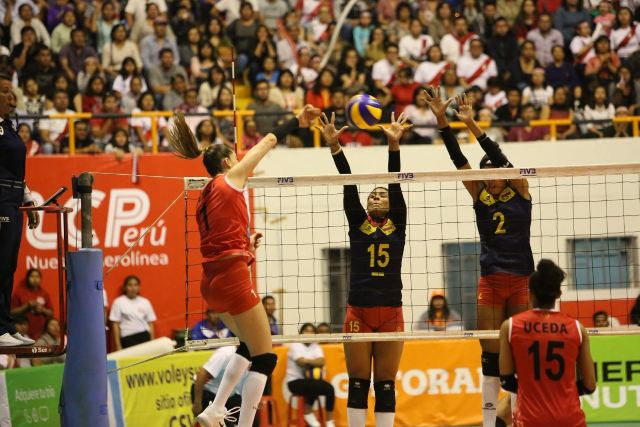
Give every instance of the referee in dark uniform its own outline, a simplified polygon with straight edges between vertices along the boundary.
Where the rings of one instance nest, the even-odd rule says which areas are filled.
[[[26,147],[18,135],[10,118],[16,107],[16,98],[12,91],[12,84],[9,76],[0,74],[0,347],[28,345],[33,345],[34,341],[17,333],[10,312],[11,297],[13,286],[14,275],[17,265],[19,248],[22,235],[23,215],[19,208],[23,205],[34,205],[25,183]],[[28,212],[28,223],[30,228],[37,227],[39,220],[38,214],[34,212]]]

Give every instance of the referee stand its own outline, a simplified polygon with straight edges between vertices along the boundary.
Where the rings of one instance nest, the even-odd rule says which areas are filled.
[[[92,227],[91,200],[93,176],[87,173],[82,173],[77,180],[73,177],[74,197],[81,199],[82,248],[77,251],[68,253],[67,264],[67,303],[68,346],[59,407],[61,427],[74,427],[88,425],[95,427],[108,427],[107,394],[107,369],[106,346],[103,312],[103,250],[92,248]]]

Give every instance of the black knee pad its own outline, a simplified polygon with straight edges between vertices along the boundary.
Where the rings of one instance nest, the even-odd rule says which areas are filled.
[[[271,375],[271,374],[275,368],[277,361],[277,355],[273,353],[263,353],[265,354],[258,355],[251,358],[252,364],[250,368],[250,371],[261,373],[267,376]]]
[[[395,412],[396,401],[395,390],[395,381],[389,380],[387,381],[380,381],[374,383],[375,398],[375,412]]]
[[[495,427],[507,427],[507,426],[506,422],[499,417],[496,417],[496,420]]]
[[[484,376],[498,377],[500,376],[499,367],[499,353],[485,352],[483,350],[481,358],[482,368],[482,372]]]
[[[368,409],[368,397],[370,385],[370,381],[368,379],[354,378],[350,378],[349,381],[348,392],[348,396],[347,407],[357,409]]]
[[[242,340],[236,350],[236,353],[249,361],[253,360],[251,358],[250,352],[247,346]]]

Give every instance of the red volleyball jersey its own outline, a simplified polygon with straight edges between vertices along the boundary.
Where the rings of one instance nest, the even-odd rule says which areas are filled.
[[[230,254],[245,253],[249,256],[249,216],[247,194],[246,190],[234,187],[229,181],[225,175],[219,175],[211,181],[204,188],[198,202],[196,216],[199,229],[201,242],[200,246],[203,262],[213,261]]]
[[[586,426],[584,414],[580,407],[579,396],[576,384],[576,365],[582,339],[579,322],[557,311],[534,309],[516,315],[510,318],[509,338],[518,379],[518,394],[517,407],[513,419],[513,427],[575,427]]]

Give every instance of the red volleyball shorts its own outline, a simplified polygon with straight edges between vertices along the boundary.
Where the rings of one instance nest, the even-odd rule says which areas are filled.
[[[232,315],[242,314],[261,302],[252,284],[246,256],[233,256],[225,259],[209,262],[203,264],[203,274],[201,284],[201,293],[209,308],[219,313],[228,313]]]
[[[392,332],[400,332],[404,331],[404,323],[402,307],[356,307],[348,305],[346,310],[346,314],[343,326],[343,332],[348,333]]]
[[[528,292],[529,276],[522,276],[505,273],[494,273],[485,276],[481,276],[478,285],[477,301],[478,305],[500,307],[512,307],[520,305],[529,305]]]

